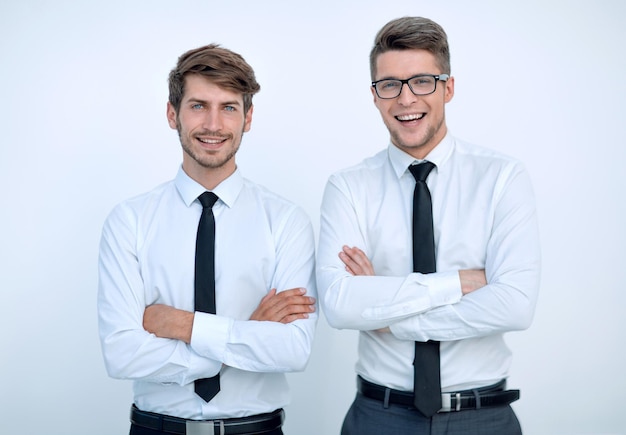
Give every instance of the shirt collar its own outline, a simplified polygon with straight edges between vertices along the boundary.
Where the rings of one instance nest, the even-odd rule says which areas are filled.
[[[224,180],[212,190],[219,198],[224,203],[230,208],[234,203],[236,199],[243,187],[244,181],[240,171],[237,167],[234,173]],[[188,176],[184,171],[181,164],[175,179],[175,185],[184,203],[189,207],[197,199],[199,195],[206,191],[204,187]]]
[[[439,172],[449,159],[454,146],[454,140],[449,131],[443,139],[424,159],[433,163],[437,166]],[[415,158],[392,144],[389,144],[388,149],[388,155],[392,166],[398,178],[402,176],[413,163],[422,161]]]

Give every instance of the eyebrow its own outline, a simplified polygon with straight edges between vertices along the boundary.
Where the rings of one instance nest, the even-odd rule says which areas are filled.
[[[224,101],[217,103],[223,106],[239,106],[243,105],[238,101],[236,100],[226,100],[228,101]],[[205,105],[207,105],[211,102],[198,98],[192,98],[194,97],[187,99],[187,103],[199,103]]]
[[[423,76],[441,75],[441,74],[421,73],[417,73],[419,74],[414,74],[410,76],[405,79],[401,79],[397,77],[390,76],[381,78],[382,79],[375,80],[373,81],[392,80],[408,80],[412,78]]]

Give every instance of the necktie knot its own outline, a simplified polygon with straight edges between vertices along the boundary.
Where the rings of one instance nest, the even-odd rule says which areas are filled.
[[[433,162],[425,161],[419,164],[409,166],[409,170],[417,181],[424,182],[433,168],[436,166]]]
[[[202,193],[198,198],[204,209],[205,208],[212,208],[215,203],[218,199],[218,197],[215,193],[206,191],[208,192],[206,192]]]

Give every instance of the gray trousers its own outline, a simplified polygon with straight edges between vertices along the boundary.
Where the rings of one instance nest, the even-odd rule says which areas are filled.
[[[430,418],[426,418],[414,408],[391,404],[387,408],[383,407],[383,402],[368,398],[358,393],[344,420],[341,435],[509,435],[521,435],[521,428],[518,420],[510,405],[482,408],[478,410],[467,410],[456,412],[439,413]]]

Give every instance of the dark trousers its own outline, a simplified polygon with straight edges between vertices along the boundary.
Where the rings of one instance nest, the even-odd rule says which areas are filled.
[[[131,424],[129,435],[156,435],[167,434],[164,432],[158,431],[146,428]],[[283,435],[282,429],[277,429],[269,432],[265,432],[261,435]]]
[[[341,435],[487,435],[521,435],[521,428],[518,420],[510,405],[491,407],[453,412],[439,413],[430,418],[426,418],[414,408],[398,405],[390,404],[388,408],[383,407],[383,402],[368,398],[358,393],[344,420]]]

